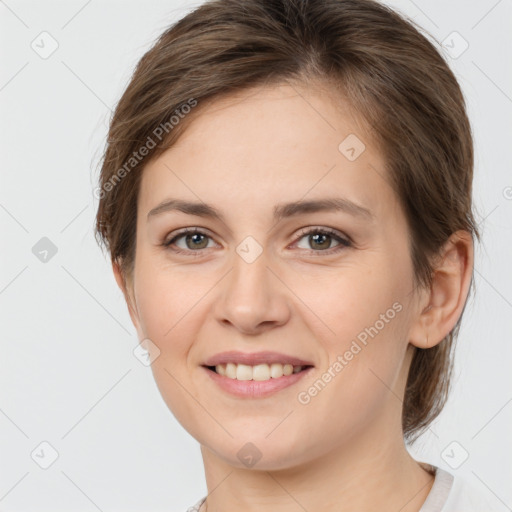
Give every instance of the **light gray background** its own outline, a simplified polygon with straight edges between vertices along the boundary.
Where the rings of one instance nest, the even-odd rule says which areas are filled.
[[[202,2],[152,1],[0,1],[0,28],[2,64],[0,68],[1,150],[0,224],[2,229],[0,280],[0,310],[2,326],[0,369],[0,511],[182,511],[206,493],[199,447],[171,415],[160,396],[148,367],[143,366],[132,352],[138,342],[122,296],[115,283],[109,263],[96,244],[92,231],[97,201],[92,194],[109,117],[139,59],[166,26]],[[466,94],[475,137],[476,151],[475,201],[485,244],[476,251],[476,296],[468,306],[458,345],[455,388],[442,416],[411,450],[418,457],[465,477],[501,510],[512,510],[511,463],[512,391],[510,373],[512,365],[512,281],[510,269],[512,238],[512,182],[510,147],[512,139],[511,0],[454,1],[400,0],[389,4],[407,14],[447,47],[443,49]],[[48,237],[59,251],[44,264],[31,249],[43,237]],[[44,60],[30,45],[51,49],[51,39],[39,35],[46,30],[58,44],[57,50]],[[58,458],[47,470],[40,467],[52,455],[44,440],[58,452]]]

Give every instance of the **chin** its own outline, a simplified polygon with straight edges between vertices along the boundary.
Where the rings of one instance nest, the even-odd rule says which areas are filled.
[[[307,458],[304,452],[305,439],[298,446],[285,435],[281,437],[277,435],[273,439],[275,432],[266,438],[267,430],[264,434],[247,432],[243,435],[239,435],[235,432],[230,431],[234,437],[226,439],[220,444],[217,436],[213,439],[204,439],[199,442],[216,456],[231,466],[241,469],[249,469],[257,471],[276,471],[289,469],[305,462]]]

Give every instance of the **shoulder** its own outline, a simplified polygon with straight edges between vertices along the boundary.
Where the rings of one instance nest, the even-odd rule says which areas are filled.
[[[468,482],[466,478],[460,475],[455,476],[449,472],[439,467],[431,466],[435,473],[435,480],[431,490],[420,512],[500,512],[504,508],[499,508],[496,499],[488,493],[478,490]],[[207,497],[203,497],[195,504],[188,508],[186,512],[198,512]]]
[[[461,475],[453,475],[447,471],[437,467],[436,469],[436,476],[434,485],[428,498],[435,498],[436,493],[445,494],[445,500],[441,508],[433,509],[442,512],[497,512],[502,509],[498,508],[497,500],[487,492],[475,488],[466,478]],[[428,512],[430,508],[422,509],[422,512]]]
[[[193,506],[192,506],[187,509],[186,512],[198,512],[201,506],[205,500],[206,498],[206,496],[197,501]]]

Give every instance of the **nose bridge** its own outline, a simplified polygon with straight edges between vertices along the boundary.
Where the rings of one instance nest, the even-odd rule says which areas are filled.
[[[251,237],[247,237],[236,248],[232,261],[232,269],[224,281],[221,297],[217,300],[216,314],[219,321],[232,324],[239,329],[248,332],[261,328],[261,324],[281,324],[286,321],[289,315],[289,310],[286,289],[273,274],[269,267],[268,254],[258,242]]]

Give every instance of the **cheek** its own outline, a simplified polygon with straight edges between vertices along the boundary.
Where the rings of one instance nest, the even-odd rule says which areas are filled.
[[[337,335],[322,339],[329,360],[315,376],[301,386],[301,395],[297,396],[298,406],[307,417],[330,418],[329,423],[321,425],[321,431],[313,434],[328,438],[340,436],[345,439],[369,428],[379,415],[390,411],[400,418],[401,401],[393,395],[401,393],[394,389],[401,372],[406,344],[404,340],[407,321],[407,313],[404,305],[397,301],[393,302],[392,294],[380,302],[367,295],[367,301],[359,305],[357,301],[344,303],[342,300],[337,310],[338,321],[331,324]]]
[[[348,264],[339,268],[332,269],[328,272],[324,269],[320,269],[316,272],[304,272],[305,277],[295,281],[293,289],[295,294],[310,311],[309,316],[325,334],[325,338],[335,345],[339,343],[342,349],[344,344],[377,322],[379,330],[384,330],[380,316],[384,315],[384,321],[394,319],[396,311],[392,309],[395,302],[403,302],[404,295],[400,277],[395,274],[396,270],[391,268],[377,258],[364,262],[358,261],[357,265]]]
[[[207,283],[195,282],[193,275],[183,276],[183,272],[177,271],[171,268],[161,268],[153,263],[149,258],[140,257],[137,262],[135,274],[135,289],[139,318],[144,334],[156,344],[165,358],[169,354],[182,352],[186,350],[187,336],[184,336],[184,329],[190,329],[195,324],[189,320],[193,315],[195,306],[205,294],[208,289]]]
[[[196,401],[190,399],[189,393],[196,394],[190,384],[189,375],[189,354],[193,341],[197,339],[201,323],[196,317],[199,311],[198,305],[210,287],[205,281],[189,276],[185,279],[182,273],[169,269],[158,268],[151,262],[140,258],[137,263],[136,276],[136,296],[140,322],[144,333],[158,348],[158,355],[151,364],[153,377],[162,397],[179,422],[189,426],[191,417],[195,417],[198,413]]]
[[[326,275],[308,276],[296,290],[297,294],[314,314],[307,313],[311,320],[310,328],[322,342],[328,361],[322,362],[326,367],[321,370],[330,371],[332,384],[328,384],[344,402],[357,404],[358,399],[368,403],[380,399],[382,392],[387,393],[384,383],[393,383],[399,373],[407,344],[406,335],[409,319],[407,311],[409,285],[394,260],[383,258],[375,258],[367,266],[347,267]]]

